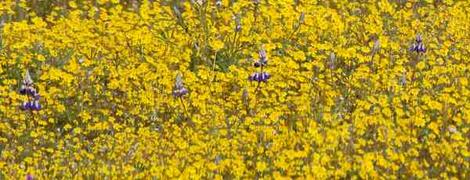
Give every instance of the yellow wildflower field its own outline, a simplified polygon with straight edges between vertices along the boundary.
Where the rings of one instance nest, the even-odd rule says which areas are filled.
[[[304,0],[21,0],[2,0],[0,4],[0,179],[248,179],[279,179],[286,178],[321,179],[470,179],[470,16],[470,1],[448,0],[395,0],[357,1],[338,0],[326,1]]]

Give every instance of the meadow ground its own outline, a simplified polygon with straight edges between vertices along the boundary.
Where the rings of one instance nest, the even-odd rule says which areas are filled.
[[[357,179],[470,179],[470,174],[470,84],[470,17],[470,1],[434,0],[321,1],[311,0],[72,0],[1,0],[0,5],[0,179],[112,178],[172,179],[293,178],[318,179],[336,178]]]

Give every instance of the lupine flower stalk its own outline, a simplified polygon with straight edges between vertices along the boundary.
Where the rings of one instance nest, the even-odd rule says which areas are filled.
[[[263,82],[267,82],[268,79],[270,79],[271,75],[267,72],[264,71],[264,67],[267,66],[267,55],[265,50],[264,49],[259,51],[259,60],[254,63],[254,67],[259,68],[260,68],[260,70],[259,72],[255,72],[250,75],[248,79],[251,81],[257,81],[258,83]]]
[[[183,107],[185,114],[189,113],[188,112],[187,109],[183,100],[183,95],[184,97],[187,93],[188,95],[188,91],[184,86],[182,76],[181,74],[178,74],[176,77],[175,83],[173,91],[173,96],[179,99]],[[190,119],[188,121],[192,123]]]
[[[413,67],[414,66],[419,63],[420,59],[420,55],[425,53],[426,52],[426,48],[423,42],[422,37],[419,33],[416,37],[415,41],[412,45],[409,50],[412,52],[416,52],[417,54],[415,62],[412,63]],[[415,80],[415,71],[413,71],[412,76],[412,80]]]
[[[173,92],[173,96],[176,97],[180,98],[188,93],[188,90],[184,87],[182,78],[181,74],[178,74],[176,78],[175,84]]]
[[[34,86],[32,79],[28,70],[27,70],[23,79],[20,90],[19,91],[20,94],[28,96],[28,100],[24,102],[20,105],[20,109],[23,110],[39,111],[42,107],[39,101],[40,99],[40,95]]]
[[[417,54],[424,53],[426,52],[426,48],[423,42],[422,43],[422,39],[421,35],[417,35],[415,42],[414,42],[410,48],[410,51],[415,52],[419,53]]]

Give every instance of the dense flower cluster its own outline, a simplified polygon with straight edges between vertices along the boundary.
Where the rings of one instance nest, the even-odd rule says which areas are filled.
[[[326,1],[306,0],[95,0],[1,0],[0,5],[0,179],[262,179],[469,179],[470,173],[470,65],[470,1],[434,0],[365,1],[345,0]]]

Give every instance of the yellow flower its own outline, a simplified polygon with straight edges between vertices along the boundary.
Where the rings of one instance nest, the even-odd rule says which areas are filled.
[[[211,47],[216,51],[217,51],[221,50],[224,46],[224,42],[223,42],[220,40],[213,40],[215,41],[211,41]]]

